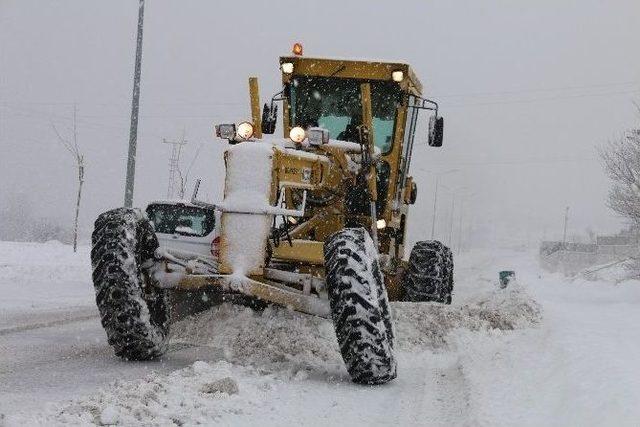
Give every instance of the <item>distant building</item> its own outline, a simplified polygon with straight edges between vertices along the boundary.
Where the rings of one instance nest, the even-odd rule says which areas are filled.
[[[596,244],[603,246],[619,246],[623,245],[627,246],[632,245],[638,245],[640,242],[640,234],[635,227],[630,227],[623,230],[619,233],[615,235],[602,235],[596,237]]]

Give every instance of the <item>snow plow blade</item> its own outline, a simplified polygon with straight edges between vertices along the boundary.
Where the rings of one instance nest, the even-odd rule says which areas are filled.
[[[321,299],[314,295],[307,294],[274,282],[267,283],[247,277],[240,277],[229,275],[186,275],[177,283],[176,289],[191,290],[209,287],[220,287],[226,290],[235,291],[251,297],[254,297],[266,302],[274,303],[293,310],[329,319],[330,317],[330,311],[329,302]]]

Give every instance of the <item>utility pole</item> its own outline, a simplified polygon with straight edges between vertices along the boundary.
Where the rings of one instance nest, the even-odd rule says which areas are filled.
[[[432,241],[435,237],[435,226],[436,222],[437,204],[438,189],[439,183],[439,176],[436,176],[435,189],[434,194],[433,213],[432,218],[431,239]]]
[[[132,103],[131,120],[129,146],[127,162],[126,181],[125,186],[124,207],[132,207],[135,175],[135,164],[137,140],[138,119],[141,71],[142,48],[143,32],[144,0],[139,0],[139,7],[135,64]]]
[[[164,139],[161,141],[166,144],[170,144],[172,147],[171,155],[169,161],[169,181],[167,191],[167,198],[172,200],[176,195],[176,188],[181,198],[183,196],[182,189],[183,187],[182,182],[176,183],[178,178],[182,181],[180,174],[180,165],[179,165],[182,148],[187,143],[183,135],[182,139],[179,141],[171,141]]]
[[[464,204],[461,204],[461,207],[459,217],[459,223],[458,250],[457,252],[459,256],[462,250],[463,236],[463,220],[464,208]]]
[[[567,241],[567,230],[568,222],[569,206],[567,206],[565,210],[564,224],[563,233],[563,244],[566,245]]]
[[[433,211],[432,220],[431,237],[432,241],[435,237],[435,230],[437,211],[437,203],[438,197],[439,181],[440,177],[444,175],[449,173],[458,172],[460,169],[452,169],[436,174],[435,188],[434,195]]]

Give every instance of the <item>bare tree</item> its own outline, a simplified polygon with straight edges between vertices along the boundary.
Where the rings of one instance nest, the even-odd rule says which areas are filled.
[[[78,222],[82,190],[85,169],[84,156],[80,151],[77,141],[77,130],[76,121],[77,109],[74,103],[73,116],[73,141],[71,142],[61,136],[61,135],[52,123],[52,127],[61,145],[73,156],[76,163],[78,176],[78,187],[73,234],[73,248],[74,252],[77,252],[78,229]]]
[[[612,186],[609,193],[608,202],[609,207],[617,213],[628,219],[635,225],[640,225],[640,129],[635,129],[626,132],[618,138],[611,141],[600,151],[605,170],[612,181]]]

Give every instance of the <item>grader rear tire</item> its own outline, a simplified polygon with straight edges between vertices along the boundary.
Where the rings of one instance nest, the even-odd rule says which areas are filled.
[[[326,242],[324,248],[326,280],[332,317],[340,350],[350,376],[355,383],[366,384],[382,384],[396,378],[396,362],[393,351],[394,333],[389,310],[389,303],[378,261],[378,254],[368,233],[364,228],[353,228],[340,231],[331,236]]]
[[[93,270],[93,280],[96,293],[96,301],[101,317],[101,322],[116,355],[128,360],[149,360],[159,357],[166,351],[169,331],[170,311],[168,291],[149,285],[146,280],[147,270],[153,263],[153,255],[158,243],[152,226],[139,209],[119,208],[101,214],[96,221],[92,239],[91,259]]]
[[[453,286],[453,259],[451,250],[439,241],[418,241],[411,252],[408,267],[403,277],[404,301],[422,302],[433,301],[451,305]]]

